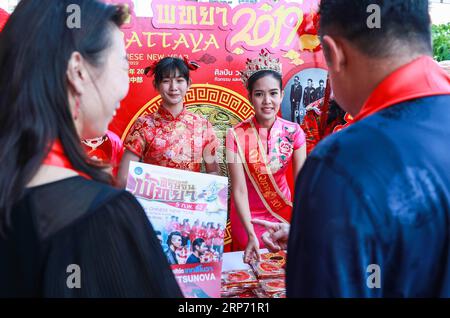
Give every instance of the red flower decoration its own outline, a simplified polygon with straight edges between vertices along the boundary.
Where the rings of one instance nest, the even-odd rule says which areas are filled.
[[[159,60],[157,61],[155,61],[149,66],[144,69],[144,74],[149,77],[154,74],[154,70],[155,70],[157,63],[158,65]]]
[[[199,64],[193,61],[190,61],[185,57],[183,58],[184,62],[188,68],[188,69],[193,71],[197,70],[200,66]]]

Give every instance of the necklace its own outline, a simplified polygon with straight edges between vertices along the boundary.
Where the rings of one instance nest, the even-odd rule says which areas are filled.
[[[83,138],[82,143],[93,149],[94,150],[104,143],[107,139],[107,137],[106,135],[101,137],[89,139],[84,140]]]

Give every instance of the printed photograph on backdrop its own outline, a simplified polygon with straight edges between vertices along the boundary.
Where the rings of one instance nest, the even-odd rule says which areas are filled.
[[[285,89],[285,95],[282,104],[282,117],[287,120],[301,124],[306,113],[306,107],[310,104],[324,96],[327,76],[327,71],[320,68],[306,68],[292,76],[286,84]]]

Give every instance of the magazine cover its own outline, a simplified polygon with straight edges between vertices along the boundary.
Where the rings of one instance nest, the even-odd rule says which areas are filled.
[[[228,179],[223,177],[168,168],[131,161],[127,183],[127,190],[134,194],[143,207],[156,232],[162,248],[171,266],[180,287],[186,297],[195,298],[220,297],[222,259],[227,215]]]

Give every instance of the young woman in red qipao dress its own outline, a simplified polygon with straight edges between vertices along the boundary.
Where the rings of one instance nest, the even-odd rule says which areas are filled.
[[[231,210],[230,214],[233,250],[245,250],[244,261],[249,262],[253,259],[259,258],[259,249],[265,247],[260,238],[265,229],[259,225],[252,225],[251,220],[255,218],[275,222],[289,223],[292,209],[291,194],[286,178],[286,173],[289,163],[293,163],[293,177],[296,178],[306,158],[306,149],[305,136],[299,125],[285,120],[277,116],[284,94],[282,89],[281,66],[278,60],[272,59],[267,52],[262,52],[257,59],[247,61],[247,68],[242,73],[242,79],[248,91],[249,99],[255,109],[255,115],[229,130],[226,143],[227,147],[227,157],[231,180],[232,194]]]

